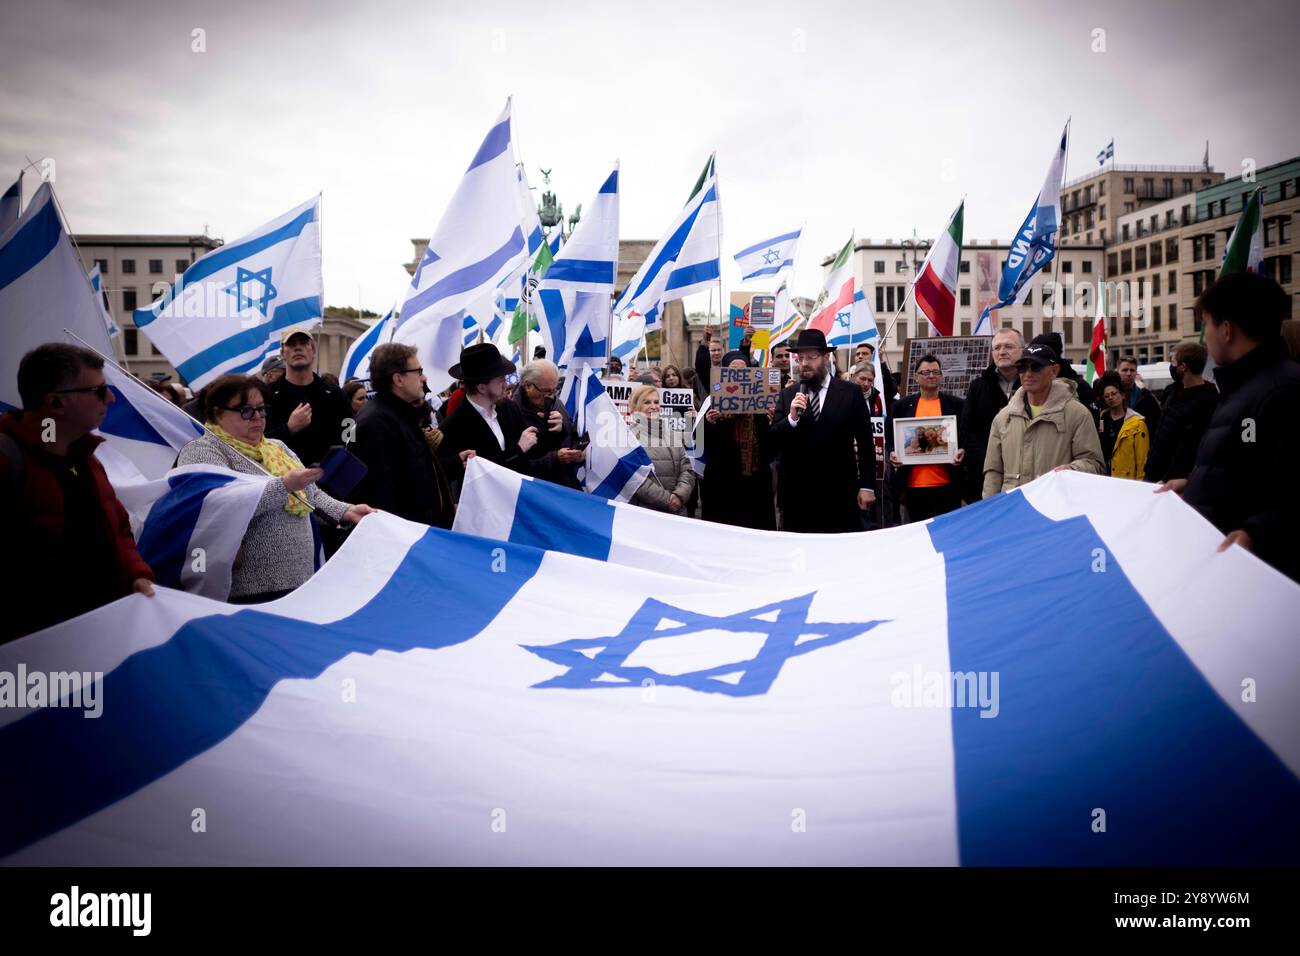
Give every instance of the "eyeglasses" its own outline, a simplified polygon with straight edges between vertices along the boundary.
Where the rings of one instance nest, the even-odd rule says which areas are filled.
[[[1015,366],[1018,373],[1023,374],[1029,371],[1038,372],[1043,370],[1046,366],[1033,363],[1026,361],[1018,361]]]
[[[942,375],[941,370],[922,370],[915,373],[919,376],[929,377],[940,376]]]
[[[246,421],[250,421],[255,417],[267,418],[268,414],[268,406],[264,404],[257,406],[252,406],[246,405],[239,408],[222,408],[226,411],[239,414],[242,419]]]
[[[412,369],[405,369],[400,372],[400,374],[423,374],[423,367],[417,367]]]
[[[559,390],[555,388],[547,389],[543,389],[531,382],[526,382],[524,386],[547,398],[554,396],[557,392]]]
[[[110,388],[109,384],[105,383],[99,385],[86,387],[54,390],[54,394],[93,393],[100,402],[106,401]]]

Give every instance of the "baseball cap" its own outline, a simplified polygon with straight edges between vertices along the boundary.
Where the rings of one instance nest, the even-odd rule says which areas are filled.
[[[1054,349],[1043,343],[1031,343],[1024,348],[1018,364],[1026,363],[1041,367],[1058,364],[1059,358]]]
[[[282,331],[280,338],[280,343],[282,348],[286,345],[289,339],[296,335],[304,335],[315,344],[315,337],[313,332],[308,326],[290,326]]]

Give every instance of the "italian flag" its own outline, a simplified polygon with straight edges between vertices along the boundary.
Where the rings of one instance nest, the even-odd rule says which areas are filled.
[[[1098,279],[1098,305],[1085,374],[1086,381],[1090,386],[1096,378],[1106,372],[1107,319],[1107,311],[1105,295],[1105,279]]]
[[[837,313],[852,309],[855,290],[855,284],[851,259],[854,240],[852,236],[840,251],[832,264],[823,290],[819,296],[806,328],[820,330],[829,338]]]
[[[1238,272],[1263,272],[1262,187],[1255,190],[1250,199],[1243,207],[1240,217],[1228,241],[1218,277]]]
[[[952,336],[954,328],[954,315],[962,242],[964,207],[964,199],[952,215],[945,230],[930,249],[914,284],[914,296],[917,306],[940,336]]]

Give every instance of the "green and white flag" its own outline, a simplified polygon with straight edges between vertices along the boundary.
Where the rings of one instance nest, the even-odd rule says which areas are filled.
[[[540,245],[533,264],[529,271],[512,319],[507,341],[512,344],[524,339],[527,331],[540,329],[535,317],[533,304],[536,287],[545,275],[553,260],[549,242],[543,241]]]
[[[1244,204],[1238,221],[1227,243],[1218,277],[1239,272],[1263,273],[1263,232],[1262,215],[1263,187],[1259,187],[1252,194],[1249,200]]]

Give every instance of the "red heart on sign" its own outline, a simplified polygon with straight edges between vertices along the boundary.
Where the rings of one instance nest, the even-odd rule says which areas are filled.
[[[739,390],[739,385],[733,385],[732,386],[728,386],[724,389],[730,394],[735,392]]]

